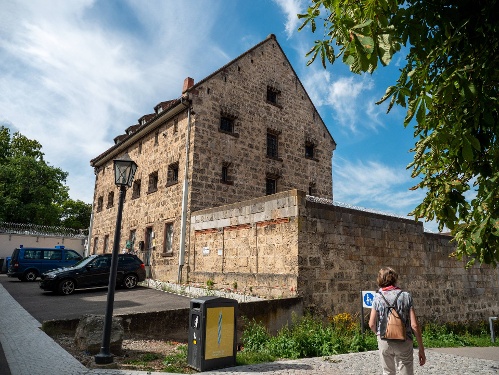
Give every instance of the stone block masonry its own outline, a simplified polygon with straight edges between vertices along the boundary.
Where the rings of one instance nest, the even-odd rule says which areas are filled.
[[[422,224],[412,220],[336,206],[332,204],[317,203],[307,199],[305,193],[294,190],[274,195],[192,213],[191,238],[194,238],[189,257],[190,269],[189,277],[192,282],[204,283],[210,278],[217,288],[231,288],[237,284],[237,288],[268,298],[289,297],[297,294],[303,297],[305,307],[325,317],[345,312],[358,315],[360,308],[360,290],[377,290],[376,279],[378,270],[383,266],[392,266],[400,274],[399,285],[412,293],[416,310],[423,321],[458,322],[483,320],[499,313],[499,270],[486,266],[474,266],[466,271],[464,263],[450,257],[454,249],[451,236],[425,233]]]

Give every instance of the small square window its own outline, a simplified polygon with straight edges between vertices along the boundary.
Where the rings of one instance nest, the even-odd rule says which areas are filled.
[[[220,130],[224,131],[225,132],[233,133],[234,131],[234,120],[228,117],[226,117],[222,116],[220,122]]]
[[[271,195],[276,193],[277,191],[277,180],[272,178],[266,178],[266,195]]]
[[[135,199],[140,197],[141,191],[141,181],[139,178],[137,181],[136,179],[133,183],[132,199]]]
[[[179,173],[179,166],[178,162],[171,164],[168,166],[167,177],[167,186],[172,185],[178,183]]]
[[[157,191],[158,181],[158,172],[156,171],[152,173],[149,176],[148,193],[151,193]]]

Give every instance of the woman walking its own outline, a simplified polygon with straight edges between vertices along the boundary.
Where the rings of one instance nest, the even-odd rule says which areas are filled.
[[[371,330],[378,335],[378,345],[381,365],[383,370],[383,375],[394,375],[397,373],[404,375],[414,375],[413,360],[413,332],[416,337],[419,349],[418,354],[420,367],[424,365],[426,360],[421,331],[415,313],[411,294],[402,290],[396,286],[398,275],[391,267],[382,267],[378,274],[377,282],[380,289],[375,295],[371,312],[369,323]],[[389,305],[396,306],[397,312],[405,326],[405,339],[397,340],[382,339],[380,336],[380,322],[387,316],[390,309]]]

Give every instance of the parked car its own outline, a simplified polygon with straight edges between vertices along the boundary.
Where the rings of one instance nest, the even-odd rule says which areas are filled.
[[[9,267],[7,273],[8,277],[16,277],[23,281],[34,281],[43,273],[53,269],[70,266],[80,261],[83,257],[74,250],[65,248],[64,246],[56,246],[53,248],[37,248],[20,246],[14,250],[10,260]]]
[[[47,291],[52,291],[64,295],[68,295],[73,293],[75,289],[98,287],[107,286],[109,282],[111,259],[111,254],[99,254],[97,255],[92,255],[82,260],[73,266],[50,271],[42,274],[41,277],[40,288]],[[118,254],[118,267],[116,285],[131,289],[136,287],[137,283],[145,280],[146,276],[145,265],[136,255],[130,254]]]

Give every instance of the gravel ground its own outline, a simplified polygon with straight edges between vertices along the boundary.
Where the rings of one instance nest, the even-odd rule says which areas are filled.
[[[166,356],[177,354],[179,345],[183,345],[182,343],[158,340],[123,339],[123,351],[122,355],[114,357],[114,361],[117,365],[118,369],[127,370],[156,371],[158,372],[164,369],[164,360]],[[51,338],[86,367],[89,369],[94,362],[94,356],[84,351],[78,350],[75,345],[73,336],[60,334]],[[195,371],[186,367],[184,372],[191,373]]]

